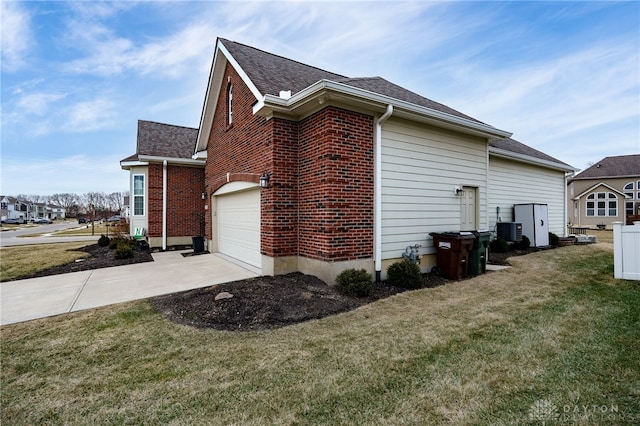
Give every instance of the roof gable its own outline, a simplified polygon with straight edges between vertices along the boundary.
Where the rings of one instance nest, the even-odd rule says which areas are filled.
[[[224,68],[228,61],[236,70],[256,97],[257,105],[253,108],[263,107],[265,99],[276,102],[275,106],[283,110],[291,106],[279,97],[281,91],[291,91],[292,102],[319,92],[322,88],[322,82],[333,84],[332,89],[340,91],[346,87],[355,88],[350,95],[354,98],[374,98],[378,101],[404,103],[404,108],[416,108],[410,112],[415,117],[437,115],[438,125],[449,124],[464,131],[482,132],[490,141],[491,146],[503,156],[522,161],[532,160],[533,163],[566,171],[576,171],[573,167],[554,158],[508,137],[511,133],[493,127],[447,106],[424,97],[379,77],[366,77],[352,78],[324,70],[273,54],[239,43],[220,38],[217,42],[195,148],[195,152],[205,152],[213,120],[213,116],[223,82]],[[385,104],[380,111],[384,112]]]
[[[615,193],[623,198],[631,198],[627,196],[627,195],[613,187],[603,182],[599,182],[597,183],[581,193],[577,195],[573,198],[573,200],[577,200],[581,198],[586,195],[591,193],[600,187],[603,187],[612,192]]]
[[[263,51],[259,49],[223,39],[219,39],[257,88],[262,95],[268,94],[277,95],[282,91],[289,91],[296,93],[318,81],[324,79],[333,80],[347,78],[344,76]]]
[[[578,174],[572,180],[581,179],[591,179],[614,178],[636,176],[640,176],[640,155],[636,154],[637,155],[630,155],[606,157]]]

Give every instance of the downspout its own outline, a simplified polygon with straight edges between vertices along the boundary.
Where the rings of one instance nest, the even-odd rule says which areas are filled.
[[[374,240],[375,276],[376,282],[381,282],[382,258],[382,246],[381,242],[382,238],[382,179],[381,175],[382,165],[382,123],[388,119],[393,114],[393,106],[389,103],[384,114],[376,120],[375,129],[375,139],[374,190]]]
[[[164,252],[167,248],[167,160],[163,160],[163,178],[162,215],[162,249]]]

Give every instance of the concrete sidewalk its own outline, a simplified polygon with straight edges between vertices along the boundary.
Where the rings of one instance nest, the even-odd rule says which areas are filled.
[[[0,326],[40,318],[170,293],[213,285],[258,276],[256,272],[215,254],[206,254],[184,257],[180,251],[153,253],[154,262],[139,263],[130,265],[0,283]]]

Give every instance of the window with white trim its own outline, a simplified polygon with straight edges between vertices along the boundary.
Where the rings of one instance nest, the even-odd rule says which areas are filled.
[[[144,183],[145,175],[133,175],[133,216],[142,216],[146,213],[144,211],[145,201],[145,181]]]
[[[618,202],[616,195],[610,192],[599,192],[590,194],[587,198],[586,207],[586,216],[591,217],[613,217],[617,216]]]

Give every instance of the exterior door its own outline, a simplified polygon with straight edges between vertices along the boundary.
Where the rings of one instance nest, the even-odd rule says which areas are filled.
[[[461,230],[477,230],[477,189],[473,187],[463,187],[463,194],[461,198]]]

